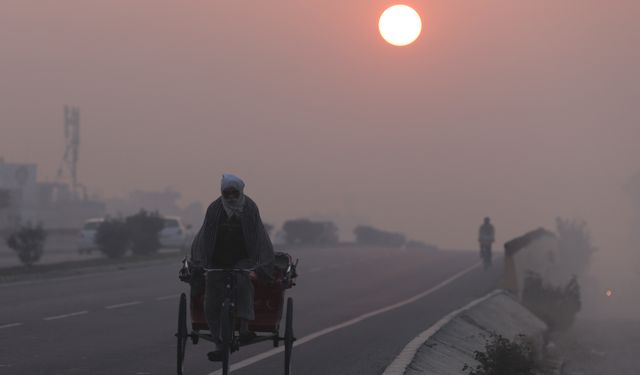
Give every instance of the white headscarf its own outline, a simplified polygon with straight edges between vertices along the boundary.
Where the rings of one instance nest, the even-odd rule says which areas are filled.
[[[234,215],[239,217],[242,213],[245,202],[245,197],[243,192],[245,185],[241,178],[232,174],[223,174],[221,184],[221,192],[229,188],[234,188],[240,192],[240,196],[237,198],[228,199],[222,196],[222,201],[223,207],[229,218]]]

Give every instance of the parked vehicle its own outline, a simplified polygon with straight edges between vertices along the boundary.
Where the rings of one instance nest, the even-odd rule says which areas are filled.
[[[97,246],[95,242],[95,238],[97,230],[101,223],[104,222],[104,218],[91,218],[93,219],[86,220],[82,228],[79,233],[77,247],[78,245],[78,252],[81,254],[90,254],[94,250],[98,250]]]
[[[172,248],[185,249],[187,246],[188,235],[187,234],[187,228],[183,224],[180,217],[168,216],[164,216],[164,226],[159,235],[159,239],[161,248]]]

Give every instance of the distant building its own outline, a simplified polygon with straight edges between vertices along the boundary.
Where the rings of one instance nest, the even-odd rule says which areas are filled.
[[[17,224],[21,220],[34,220],[37,201],[37,165],[31,164],[5,163],[3,159],[0,159],[0,228]]]
[[[75,229],[80,228],[86,219],[105,216],[105,206],[102,202],[79,198],[72,192],[67,184],[55,182],[37,182],[37,165],[27,163],[7,163],[0,159],[0,229],[18,225],[23,222],[41,222],[45,228],[56,229]]]

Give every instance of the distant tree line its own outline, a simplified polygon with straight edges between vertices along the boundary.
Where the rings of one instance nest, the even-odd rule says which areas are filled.
[[[363,245],[396,248],[402,248],[414,250],[436,251],[439,249],[434,245],[428,244],[422,241],[408,240],[404,234],[396,232],[391,232],[383,230],[370,226],[359,226],[354,229],[354,233],[356,237],[356,243]]]
[[[164,221],[158,212],[150,212],[142,210],[136,214],[123,218],[109,218],[100,224],[96,233],[95,242],[99,249],[109,258],[119,258],[124,256],[130,248],[134,255],[147,255],[156,253],[160,247],[159,234],[164,225]]]
[[[283,225],[281,233],[284,235],[284,240],[287,244],[294,245],[324,245],[337,244],[339,240],[338,228],[336,224],[330,221],[314,221],[307,219],[295,219],[286,221]],[[401,233],[385,231],[374,227],[361,225],[355,228],[354,232],[357,244],[368,246],[398,248],[403,248],[415,250],[436,251],[438,247],[420,241],[408,240],[405,235]],[[270,232],[273,226],[269,226]]]
[[[313,221],[306,219],[297,219],[286,221],[283,225],[283,230],[287,243],[292,244],[319,245],[335,244],[339,242],[338,229],[336,225],[332,222],[324,221]]]
[[[359,226],[354,229],[354,233],[356,237],[356,241],[358,244],[374,246],[382,246],[396,248],[403,247],[407,241],[405,235],[400,233],[384,231],[370,226]]]

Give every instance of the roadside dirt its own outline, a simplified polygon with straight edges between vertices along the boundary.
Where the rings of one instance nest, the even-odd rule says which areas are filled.
[[[552,341],[556,351],[560,353],[566,360],[565,375],[602,375],[606,374],[627,375],[635,375],[640,374],[640,317],[636,320],[604,320],[588,319],[578,320],[569,332],[554,335]]]

